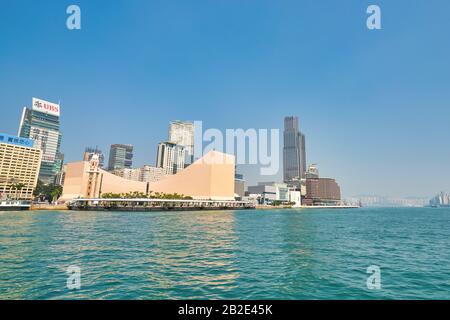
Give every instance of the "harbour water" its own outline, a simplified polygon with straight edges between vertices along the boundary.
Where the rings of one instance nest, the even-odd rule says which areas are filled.
[[[270,210],[183,212],[72,212],[68,211],[0,212],[0,299],[450,299],[450,208],[360,208],[362,209]],[[367,268],[372,265],[380,266],[381,274],[381,290],[367,289]],[[81,288],[73,290],[66,288],[68,266],[78,266],[81,270]]]

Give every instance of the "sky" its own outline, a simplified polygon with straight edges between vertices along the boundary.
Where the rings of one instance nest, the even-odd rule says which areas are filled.
[[[61,103],[62,149],[68,162],[81,160],[85,146],[98,146],[108,155],[112,143],[129,143],[135,145],[134,165],[154,164],[158,142],[166,140],[169,120],[202,120],[204,128],[282,129],[284,116],[299,116],[301,130],[306,135],[307,163],[318,163],[321,176],[337,178],[344,196],[371,194],[391,196],[431,196],[442,190],[450,191],[450,19],[450,2],[446,0],[419,1],[343,0],[278,1],[266,0],[129,0],[49,1],[1,0],[0,18],[0,132],[15,134],[18,129],[22,107],[31,105],[32,96]],[[380,5],[382,30],[370,30],[366,27],[367,7],[371,4]],[[243,166],[238,169],[245,175],[248,184],[263,181],[281,179],[281,171],[274,177],[260,177],[258,166]],[[81,8],[81,30],[70,30],[66,28],[67,6],[75,4]]]

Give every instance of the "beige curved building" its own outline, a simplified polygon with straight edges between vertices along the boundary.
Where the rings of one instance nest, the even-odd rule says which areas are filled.
[[[98,198],[105,193],[125,193],[137,191],[147,194],[151,192],[170,193],[177,193],[197,199],[220,200],[234,200],[235,156],[215,151],[211,151],[182,171],[174,175],[170,175],[165,177],[159,181],[150,183],[128,180],[107,172],[99,167],[97,158],[94,156],[90,162],[84,161],[67,164],[63,189],[62,201],[66,201],[77,198]]]

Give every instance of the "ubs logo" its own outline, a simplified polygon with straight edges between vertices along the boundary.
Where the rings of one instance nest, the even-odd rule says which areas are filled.
[[[34,102],[34,107],[38,109],[43,109],[43,110],[55,113],[59,113],[59,107],[56,105],[51,104],[44,102],[36,100]]]

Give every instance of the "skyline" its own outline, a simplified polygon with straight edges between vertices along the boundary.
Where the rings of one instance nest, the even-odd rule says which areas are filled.
[[[82,30],[69,32],[65,27],[67,3],[34,4],[18,2],[5,4],[1,13],[0,26],[5,45],[0,52],[1,132],[17,134],[22,108],[31,105],[32,96],[61,103],[62,151],[67,162],[81,160],[85,147],[97,146],[107,154],[110,145],[118,143],[131,144],[135,147],[133,166],[155,163],[158,142],[166,140],[168,123],[172,120],[202,120],[207,128],[269,128],[283,129],[283,117],[291,115],[298,116],[302,130],[306,134],[307,164],[317,163],[322,176],[334,177],[341,185],[344,197],[360,194],[377,194],[395,196],[431,196],[442,190],[448,191],[450,150],[444,148],[450,134],[448,123],[450,92],[448,55],[450,48],[443,37],[450,24],[445,18],[447,3],[429,9],[424,3],[409,8],[404,0],[391,5],[385,1],[377,1],[383,11],[383,30],[372,32],[364,27],[366,4],[299,4],[279,5],[263,1],[257,7],[232,1],[213,8],[207,3],[175,3],[116,2],[105,8],[97,2],[78,1],[82,11]],[[241,170],[250,186],[256,182],[257,169],[245,167]],[[42,19],[32,19],[39,5]]]

